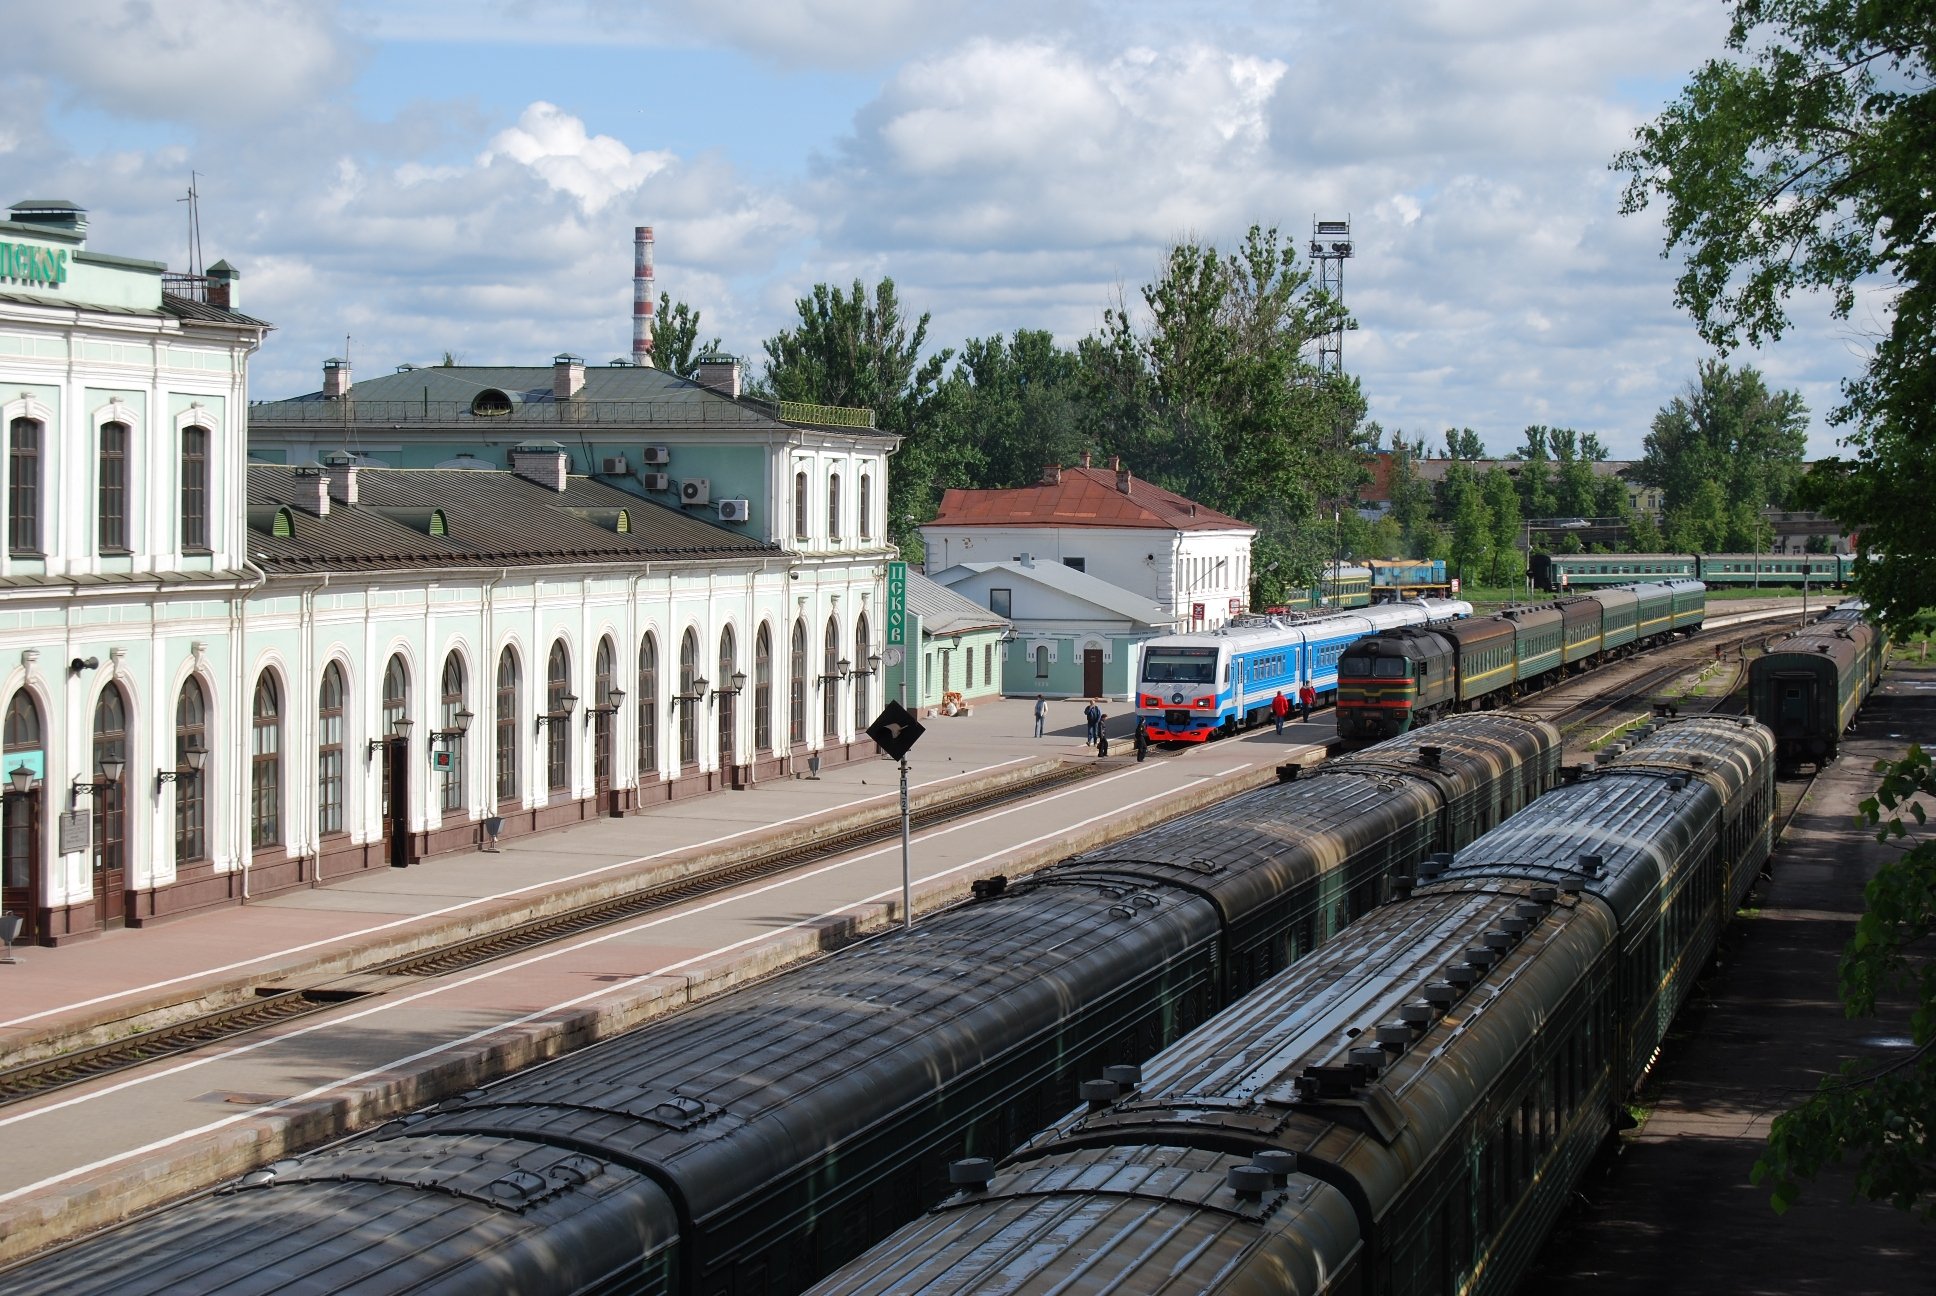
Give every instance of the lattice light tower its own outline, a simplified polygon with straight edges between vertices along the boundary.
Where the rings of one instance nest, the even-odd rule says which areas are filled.
[[[1310,253],[1318,268],[1318,287],[1342,307],[1343,303],[1343,262],[1353,255],[1349,217],[1343,220],[1314,220],[1314,231],[1310,245]],[[1319,338],[1318,358],[1320,371],[1342,372],[1342,347],[1344,331],[1341,319],[1337,327]]]

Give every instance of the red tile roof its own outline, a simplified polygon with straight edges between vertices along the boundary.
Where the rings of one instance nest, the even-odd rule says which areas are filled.
[[[1058,483],[999,490],[949,489],[944,494],[936,516],[928,525],[946,526],[1127,527],[1187,531],[1253,529],[1249,523],[1214,510],[1151,483],[1130,478],[1128,495],[1118,490],[1118,473],[1106,468],[1062,467]]]

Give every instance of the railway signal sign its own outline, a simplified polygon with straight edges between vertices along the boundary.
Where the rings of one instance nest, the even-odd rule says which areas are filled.
[[[897,701],[889,700],[878,717],[865,731],[886,754],[898,761],[903,760],[925,730],[923,725]]]

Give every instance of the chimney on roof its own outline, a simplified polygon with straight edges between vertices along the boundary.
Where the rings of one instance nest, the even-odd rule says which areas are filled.
[[[1081,457],[1082,467],[1086,469],[1092,467],[1092,457],[1090,452],[1084,451]]]
[[[1117,477],[1116,488],[1119,492],[1127,496],[1131,494],[1133,480],[1130,471],[1125,467],[1119,466],[1112,460],[1112,466],[1116,466]]]
[[[347,359],[329,358],[324,361],[322,394],[325,399],[334,400],[349,398],[351,385],[351,365]]]
[[[583,389],[585,381],[585,361],[581,358],[565,352],[554,357],[553,376],[553,395],[555,401],[566,401],[572,399]]]
[[[1017,559],[1019,565],[1025,568],[1031,568],[1035,565],[1032,553],[1026,552],[1022,552]]]
[[[710,353],[699,358],[696,379],[700,385],[730,398],[737,398],[741,391],[741,363],[738,357],[724,354]]]
[[[207,304],[229,310],[239,310],[239,272],[224,259],[209,267],[206,273],[206,294]]]
[[[313,460],[297,465],[294,470],[295,479],[292,494],[292,503],[306,511],[320,517],[329,515],[331,499],[330,479],[324,472],[320,463]]]
[[[654,264],[654,232],[652,226],[636,226],[635,230],[634,323],[631,363],[639,367],[653,367],[655,295]]]
[[[563,493],[567,488],[569,459],[565,451],[555,446],[531,446],[521,445],[512,448],[508,456],[510,467],[514,474],[555,492]]]
[[[336,473],[323,478],[328,490],[329,497],[347,507],[356,506],[358,498],[358,467],[352,463],[340,467]]]
[[[1059,464],[1050,464],[1044,466],[1042,470],[1040,484],[1053,486],[1061,483],[1061,468]]]

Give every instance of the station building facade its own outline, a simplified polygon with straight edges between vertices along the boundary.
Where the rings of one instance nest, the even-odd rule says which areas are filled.
[[[223,264],[198,277],[85,250],[85,214],[65,202],[17,205],[0,230],[0,394],[4,394],[6,554],[0,557],[0,664],[4,664],[4,911],[22,917],[24,940],[60,942],[591,817],[789,774],[810,755],[831,763],[872,753],[861,730],[878,707],[879,622],[884,616],[886,459],[896,443],[851,411],[765,406],[737,395],[729,367],[711,387],[628,366],[612,389],[572,358],[523,370],[398,371],[415,401],[350,383],[346,365],[327,368],[323,392],[249,407],[246,363],[270,327],[239,312],[239,278]]]

